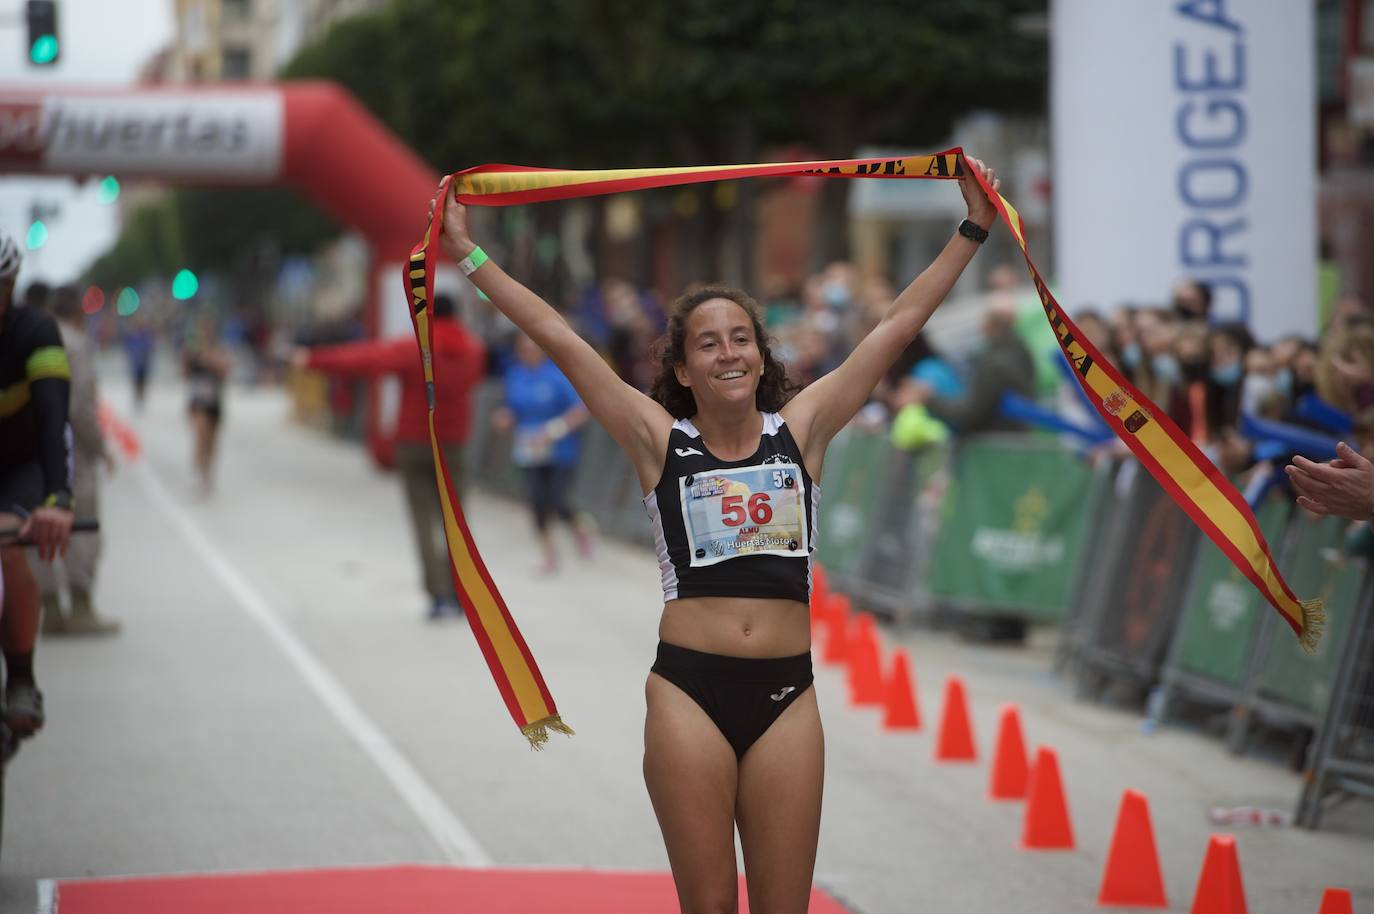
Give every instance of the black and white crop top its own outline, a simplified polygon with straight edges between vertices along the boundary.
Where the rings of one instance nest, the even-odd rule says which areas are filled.
[[[778,413],[763,413],[763,431],[756,452],[744,460],[727,461],[710,454],[691,420],[676,420],[670,434],[663,473],[653,491],[643,499],[653,527],[665,599],[711,596],[782,598],[809,603],[811,561],[816,545],[816,524],[820,492],[807,473],[797,444]]]

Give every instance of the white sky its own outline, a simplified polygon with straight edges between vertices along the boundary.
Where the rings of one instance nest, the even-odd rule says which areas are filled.
[[[88,86],[128,85],[134,81],[140,68],[153,54],[169,45],[174,33],[173,0],[57,0],[60,60],[55,66],[39,68],[28,65],[23,0],[0,0],[0,92],[7,86],[40,84]],[[95,180],[79,188],[73,179],[0,176],[0,227],[23,245],[29,222],[30,205],[36,200],[60,207],[60,215],[49,221],[50,237],[44,249],[29,254],[19,278],[20,286],[36,278],[59,284],[72,279],[112,244],[117,234],[115,207],[98,203]]]

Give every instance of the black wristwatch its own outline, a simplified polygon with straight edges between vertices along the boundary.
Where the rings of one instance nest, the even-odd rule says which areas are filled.
[[[958,233],[963,236],[981,245],[989,236],[989,232],[968,219],[964,219],[958,227]]]
[[[43,502],[43,507],[54,507],[70,511],[72,510],[73,502],[73,497],[71,492],[67,491],[60,491],[48,495]]]

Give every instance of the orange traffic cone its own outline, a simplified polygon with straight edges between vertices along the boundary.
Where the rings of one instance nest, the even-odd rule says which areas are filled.
[[[1018,709],[1014,704],[1004,704],[1001,709],[998,732],[994,752],[994,761],[989,796],[990,800],[1016,800],[1025,799],[1029,777],[1026,749]]]
[[[828,601],[829,619],[827,638],[821,662],[830,664],[846,662],[849,650],[849,598],[841,594],[831,594]]]
[[[1352,895],[1349,889],[1327,887],[1324,892],[1320,909],[1318,914],[1353,914],[1353,904]]]
[[[1211,835],[1190,914],[1248,914],[1234,837],[1227,835]]]
[[[1098,901],[1099,906],[1138,907],[1168,907],[1146,796],[1140,792],[1128,789],[1124,791],[1109,851]]]
[[[1069,813],[1063,789],[1055,749],[1041,746],[1038,750],[1030,776],[1023,833],[1021,844],[1022,849],[1051,850],[1071,850],[1075,847]]]
[[[936,762],[970,762],[978,760],[968,710],[964,684],[961,678],[951,674],[947,679],[935,754]]]
[[[884,730],[919,730],[921,725],[919,710],[917,705],[915,685],[909,670],[909,658],[906,651],[899,649],[894,652],[893,672],[887,681],[882,725]]]
[[[851,705],[868,705],[881,704],[885,699],[881,670],[881,649],[872,616],[866,613],[861,613],[854,624],[855,631],[850,644],[848,674]]]
[[[832,627],[838,625],[847,627],[850,621],[852,610],[852,602],[848,596],[837,592],[832,592],[827,595],[824,611],[824,616]]]

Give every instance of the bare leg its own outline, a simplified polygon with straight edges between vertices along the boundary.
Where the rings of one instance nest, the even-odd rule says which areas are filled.
[[[683,914],[736,914],[738,907],[738,880],[735,857],[734,822],[738,768],[734,752],[719,730],[694,701],[674,685],[652,673],[646,684],[647,705],[644,768],[646,784],[661,828]]]
[[[544,573],[553,573],[557,567],[557,553],[550,527],[546,524],[543,528],[537,530],[537,536],[541,547],[542,563],[539,569]]]
[[[0,617],[0,646],[5,654],[27,654],[32,652],[36,643],[39,625],[40,593],[22,548],[2,548],[0,552],[0,562],[3,566],[4,593],[3,598],[3,613]],[[0,513],[0,528],[20,526],[20,519],[13,514]]]
[[[198,481],[203,485],[208,485],[208,477],[210,438],[210,421],[207,415],[201,410],[197,409],[192,411],[190,415],[193,433],[193,465]]]
[[[217,451],[217,443],[219,424],[217,420],[213,420],[208,416],[204,416],[204,441],[202,471],[202,476],[207,489],[213,483],[213,467]]]
[[[3,615],[0,619],[0,643],[5,659],[5,722],[11,733],[22,738],[31,734],[43,726],[44,719],[41,695],[33,679],[33,654],[40,623],[40,597],[38,587],[23,550],[18,548],[0,548],[0,572],[4,579]],[[0,527],[14,526],[18,519],[12,515],[0,513]]]
[[[822,796],[824,763],[824,741],[814,688],[806,690],[747,751],[739,766],[738,820],[744,859],[751,914],[806,914],[817,849]]]

